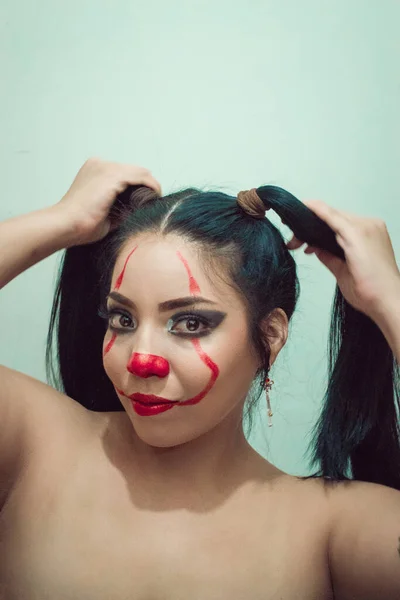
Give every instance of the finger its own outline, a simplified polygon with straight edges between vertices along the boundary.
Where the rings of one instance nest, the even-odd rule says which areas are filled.
[[[360,215],[337,209],[318,199],[308,199],[301,201],[305,204],[310,208],[315,206],[316,208],[319,206],[328,208],[328,209],[341,215],[350,219],[348,220],[357,219],[355,220],[362,218]]]
[[[347,269],[347,268],[343,260],[331,254],[330,252],[319,249],[317,249],[315,254],[321,263],[330,270],[335,277],[339,279],[342,273],[344,268]]]
[[[293,250],[300,248],[305,242],[300,240],[294,236],[293,237],[293,238],[286,244],[288,249]]]
[[[161,196],[162,192],[160,183],[152,176],[151,172],[146,169],[141,169],[136,166],[127,165],[126,172],[126,183],[133,185],[138,185],[142,184],[149,187],[153,189]]]
[[[304,251],[305,254],[311,254],[317,251],[318,249],[316,247],[308,246]]]
[[[153,189],[161,196],[162,196],[162,189],[160,183],[152,176],[150,175],[144,178],[144,184]]]
[[[360,218],[359,216],[344,212],[336,209],[319,200],[308,200],[303,202],[311,210],[319,217],[328,224],[335,233],[349,234],[356,223],[357,225]]]

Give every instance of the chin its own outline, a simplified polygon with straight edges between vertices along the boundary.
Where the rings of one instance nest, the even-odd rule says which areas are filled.
[[[182,430],[173,432],[171,428],[167,428],[164,424],[160,424],[158,427],[149,421],[149,425],[144,425],[135,423],[135,416],[131,421],[137,437],[142,443],[155,448],[173,448],[190,442],[196,439],[202,435],[202,433],[197,431],[183,433]]]

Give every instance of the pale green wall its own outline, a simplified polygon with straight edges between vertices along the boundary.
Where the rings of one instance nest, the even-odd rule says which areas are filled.
[[[63,195],[83,161],[91,155],[150,167],[167,192],[186,185],[215,185],[231,193],[268,183],[283,186],[302,199],[320,198],[338,208],[386,220],[397,256],[400,242],[398,176],[399,162],[400,51],[398,31],[400,4],[397,0],[182,1],[88,0],[51,1],[3,0],[1,23],[2,92],[0,97],[2,190],[0,220],[53,204]],[[324,387],[327,330],[334,287],[334,277],[314,258],[298,252],[297,256],[302,292],[288,343],[272,373],[276,384],[271,396],[275,424],[270,430],[263,419],[250,439],[258,450],[286,471],[306,475],[305,437],[318,412]],[[10,283],[0,294],[1,320],[0,362],[44,380],[44,348],[56,263],[54,255]],[[270,218],[287,234],[276,215]]]

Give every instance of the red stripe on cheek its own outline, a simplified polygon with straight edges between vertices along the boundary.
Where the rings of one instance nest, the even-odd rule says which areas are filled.
[[[200,358],[212,371],[212,375],[205,389],[194,397],[186,401],[181,402],[181,404],[191,405],[196,404],[202,400],[208,393],[213,386],[219,374],[219,368],[203,350],[200,345],[199,339],[193,339],[192,342]]]
[[[113,345],[116,338],[116,333],[113,333],[112,337],[108,343],[104,351],[103,356],[103,357],[106,355]]]
[[[204,351],[201,346],[199,339],[195,338],[191,340],[196,351],[200,358],[212,372],[211,377],[205,389],[196,396],[186,401],[181,402],[182,405],[189,405],[196,404],[202,400],[210,390],[214,384],[219,374],[219,368]],[[193,295],[200,295],[200,287],[192,274],[189,266],[186,260],[178,250],[177,255],[183,263],[188,273],[190,293]]]

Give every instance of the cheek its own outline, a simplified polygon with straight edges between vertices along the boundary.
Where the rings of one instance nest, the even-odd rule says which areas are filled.
[[[172,349],[170,348],[166,355],[170,363],[170,372],[167,378],[170,389],[175,391],[174,395],[181,396],[186,398],[195,396],[203,390],[207,385],[212,375],[212,371],[208,365],[202,360],[194,345],[189,342],[186,348],[181,347]],[[209,357],[215,362],[212,356]]]
[[[121,356],[121,353],[118,349],[114,344],[115,336],[111,337],[108,335],[103,344],[103,367],[106,373],[110,380],[114,383],[118,382],[125,369],[124,368],[125,365],[123,356]]]
[[[218,365],[220,371],[218,380],[224,380],[225,385],[231,381],[234,386],[234,383],[243,378],[247,379],[254,367],[254,357],[244,328],[236,328],[228,332],[215,346],[214,349],[210,349],[210,354],[215,363]]]
[[[112,361],[110,361],[110,356],[105,356],[107,357],[103,357],[103,367],[106,374],[112,382],[115,378],[115,372],[113,368]]]

